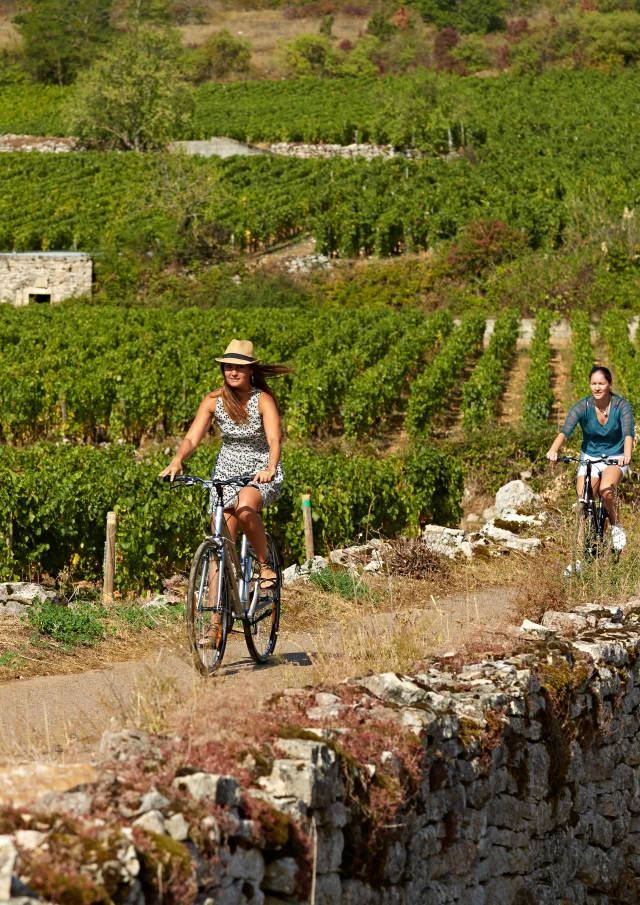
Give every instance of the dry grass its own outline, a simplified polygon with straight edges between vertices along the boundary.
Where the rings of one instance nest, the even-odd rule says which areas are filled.
[[[20,44],[21,39],[18,31],[9,18],[9,11],[4,5],[0,4],[0,47],[7,49],[14,48]]]
[[[276,58],[276,47],[278,42],[291,40],[305,34],[317,34],[319,29],[319,20],[315,18],[291,19],[284,17],[283,10],[241,10],[223,9],[219,6],[215,6],[208,15],[209,23],[201,25],[188,25],[180,27],[185,45],[197,46],[204,43],[211,34],[225,29],[233,34],[251,42],[253,46],[252,65],[254,77],[268,77],[277,74],[279,70]],[[333,33],[339,42],[347,38],[355,43],[360,33],[366,26],[366,20],[337,13],[334,18]]]
[[[409,671],[426,656],[455,647],[476,636],[481,631],[507,631],[510,623],[510,593],[502,587],[483,587],[469,580],[468,568],[455,566],[445,573],[422,580],[389,574],[369,577],[358,585],[355,597],[349,600],[340,595],[323,593],[310,584],[298,584],[284,592],[284,621],[304,638],[313,660],[312,679],[317,683],[375,671]]]

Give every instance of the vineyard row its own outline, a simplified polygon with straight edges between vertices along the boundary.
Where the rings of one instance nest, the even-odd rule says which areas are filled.
[[[486,323],[482,314],[468,314],[457,327],[447,310],[426,316],[413,309],[397,311],[384,307],[343,310],[338,321],[332,309],[262,309],[258,319],[253,310],[215,309],[215,315],[204,317],[200,309],[115,309],[74,304],[58,308],[35,306],[22,310],[0,305],[0,440],[20,444],[65,437],[80,441],[126,440],[137,444],[144,435],[176,435],[188,426],[202,398],[221,383],[221,374],[214,358],[234,336],[251,335],[264,361],[291,363],[296,374],[274,383],[290,440],[304,441],[321,431],[356,439],[364,438],[399,408],[406,409],[406,427],[412,439],[430,434],[435,418],[448,410],[452,391],[462,384],[462,423],[469,430],[493,420],[508,379],[520,326],[518,312],[508,309],[497,320],[487,350],[481,350]],[[551,314],[538,315],[525,394],[524,419],[532,424],[548,422],[553,404],[550,338]],[[640,360],[628,335],[626,314],[614,311],[605,316],[600,324],[623,392],[640,404]],[[573,384],[578,395],[588,392],[588,373],[593,359],[588,316],[576,313],[573,318]]]

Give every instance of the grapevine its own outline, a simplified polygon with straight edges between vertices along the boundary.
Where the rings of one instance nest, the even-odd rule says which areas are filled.
[[[362,437],[376,423],[387,415],[398,402],[403,388],[428,353],[448,335],[452,327],[452,319],[448,312],[438,312],[422,324],[411,325],[409,333],[402,338],[380,362],[367,370],[352,383],[346,395],[343,408],[345,436],[352,438]]]
[[[138,462],[131,447],[113,445],[106,449],[38,444],[24,449],[0,447],[0,469],[13,478],[0,484],[0,574],[5,579],[32,575],[34,570],[56,575],[65,568],[77,579],[100,580],[104,547],[104,527],[107,510],[117,510],[118,518],[116,581],[121,588],[159,587],[161,579],[185,568],[202,536],[202,518],[207,502],[195,489],[172,491],[156,477],[166,462],[165,457],[149,456]],[[392,534],[410,528],[417,531],[420,523],[432,519],[442,524],[455,524],[459,518],[463,483],[462,469],[456,458],[425,447],[406,457],[347,456],[340,454],[321,456],[307,449],[285,447],[283,458],[286,479],[282,498],[265,512],[266,521],[288,561],[303,558],[304,552],[299,497],[313,487],[316,543],[319,551],[352,540],[359,532],[373,528]],[[200,448],[190,462],[191,473],[210,474],[217,448],[215,444]],[[6,542],[11,530],[12,546]]]
[[[469,359],[481,346],[485,328],[485,317],[480,314],[471,314],[451,334],[440,352],[412,384],[407,415],[407,432],[414,438],[426,433],[435,414],[443,409],[446,404],[448,394],[453,387]]]
[[[571,314],[572,348],[571,380],[575,391],[579,396],[589,393],[589,377],[593,362],[593,353],[591,345],[591,324],[589,316],[585,311],[576,310]]]
[[[519,313],[514,310],[506,310],[496,321],[494,331],[487,349],[480,359],[469,380],[464,386],[462,403],[463,415],[463,424],[465,428],[477,427],[489,420],[494,414],[505,385],[508,371],[519,333]]]

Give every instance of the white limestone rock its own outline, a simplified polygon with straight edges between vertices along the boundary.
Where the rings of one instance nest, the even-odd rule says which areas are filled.
[[[471,559],[473,555],[472,546],[464,530],[460,529],[455,529],[434,525],[426,525],[422,533],[422,539],[425,545],[434,552],[445,556],[451,559],[461,556]]]
[[[534,637],[543,640],[550,640],[556,637],[557,632],[544,625],[538,624],[526,619],[525,619],[520,628],[520,632],[526,635]]]
[[[316,554],[312,559],[305,561],[302,565],[294,564],[285,569],[283,573],[283,582],[286,586],[292,584],[298,581],[308,581],[310,575],[328,568],[330,562],[325,558]]]
[[[542,620],[542,625],[546,628],[550,629],[559,634],[574,634],[587,629],[589,624],[586,617],[573,612],[567,612],[550,610],[544,613]]]
[[[532,554],[538,551],[542,547],[542,542],[537,538],[533,538],[521,537],[508,530],[496,527],[491,521],[481,528],[481,535],[493,542],[500,547],[528,554]]]
[[[137,827],[146,831],[161,835],[165,835],[165,824],[164,817],[159,810],[149,810],[133,821],[133,826]]]
[[[539,500],[539,496],[523,481],[518,479],[507,483],[500,488],[496,494],[495,508],[499,514],[507,510],[517,510],[529,507]]]
[[[238,780],[231,776],[212,774],[201,772],[179,777],[173,780],[173,786],[180,790],[188,791],[191,796],[198,800],[209,800],[221,805],[236,807],[241,804],[241,796]]]
[[[11,836],[7,835],[0,835],[0,901],[5,901],[11,899],[11,883],[15,864],[17,857],[17,850]]]

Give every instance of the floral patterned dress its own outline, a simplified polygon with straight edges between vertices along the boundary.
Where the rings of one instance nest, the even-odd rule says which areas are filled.
[[[211,480],[224,480],[235,476],[253,474],[267,468],[269,459],[269,447],[261,415],[258,410],[258,404],[261,391],[254,389],[247,405],[247,423],[235,423],[227,413],[221,397],[218,400],[215,411],[215,418],[221,432],[223,443],[218,455]],[[255,485],[261,494],[264,508],[278,500],[281,494],[284,478],[282,463],[278,463],[273,482]],[[223,487],[223,498],[225,509],[233,508],[237,501],[239,488],[233,486]],[[214,512],[216,499],[215,490],[212,494],[210,512]]]

